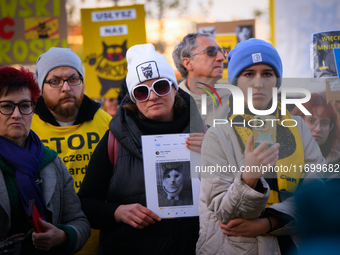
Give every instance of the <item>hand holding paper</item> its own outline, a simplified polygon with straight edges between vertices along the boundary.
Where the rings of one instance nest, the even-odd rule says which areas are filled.
[[[161,221],[160,217],[145,207],[137,203],[136,204],[120,205],[116,210],[114,215],[117,222],[123,222],[130,225],[135,228],[140,229],[142,229],[150,224],[154,224],[156,219],[156,221]]]

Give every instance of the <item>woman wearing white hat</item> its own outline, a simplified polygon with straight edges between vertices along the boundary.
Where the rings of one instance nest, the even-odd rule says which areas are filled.
[[[173,69],[167,62],[164,56],[156,52],[153,44],[145,44],[132,46],[127,52],[128,70],[126,81],[129,94],[124,98],[116,114],[109,125],[110,129],[104,136],[96,148],[91,158],[84,181],[78,194],[81,200],[83,209],[89,220],[92,227],[101,229],[100,237],[99,254],[195,254],[195,249],[199,228],[198,217],[161,220],[157,214],[146,208],[146,203],[141,135],[187,133],[191,132],[190,139],[186,142],[189,148],[200,152],[200,147],[203,136],[202,132],[204,125],[197,108],[190,104],[190,95],[179,89]],[[119,142],[118,157],[113,176],[108,153],[108,134],[111,131]],[[195,116],[191,120],[190,116]]]

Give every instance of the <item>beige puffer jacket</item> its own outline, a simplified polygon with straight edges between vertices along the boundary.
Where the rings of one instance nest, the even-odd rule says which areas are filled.
[[[292,197],[286,199],[281,197],[281,203],[277,203],[269,207],[286,214],[294,218],[295,220],[281,228],[271,232],[270,235],[263,235],[252,238],[242,237],[227,236],[223,234],[218,223],[220,221],[226,223],[232,219],[241,217],[247,219],[258,218],[265,208],[269,196],[269,186],[263,178],[260,179],[264,187],[268,189],[266,193],[261,193],[251,188],[242,181],[239,174],[234,174],[226,172],[218,173],[201,173],[201,189],[199,205],[200,223],[200,236],[196,248],[196,254],[201,255],[225,254],[230,255],[237,255],[242,254],[253,255],[280,254],[278,242],[275,236],[284,235],[291,235],[295,244],[298,244],[298,240],[295,234],[296,219],[297,215],[294,207]],[[244,164],[244,158],[242,154],[236,137],[230,125],[227,124],[209,128],[204,138],[202,148],[202,167],[207,166],[236,166],[238,170]],[[324,164],[324,159],[321,154],[319,147],[301,118],[292,116],[298,123],[297,127],[301,137],[305,155],[305,164]],[[321,176],[317,174],[307,174],[303,183],[305,184],[312,180],[306,177],[314,177],[319,179]]]

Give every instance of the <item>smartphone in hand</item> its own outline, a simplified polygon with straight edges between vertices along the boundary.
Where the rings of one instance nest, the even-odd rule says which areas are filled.
[[[277,121],[275,121],[276,117],[271,115],[265,116],[255,115],[254,118],[256,121],[253,122],[253,132],[254,140],[253,138],[254,144],[254,149],[260,145],[263,141],[269,141],[269,145],[265,148],[265,150],[269,148],[276,143],[276,127]]]
[[[43,232],[41,228],[38,223],[38,219],[40,218],[43,219],[40,215],[38,210],[35,204],[35,199],[33,199],[29,201],[29,207],[28,214],[28,218],[33,228],[36,233],[40,233]]]

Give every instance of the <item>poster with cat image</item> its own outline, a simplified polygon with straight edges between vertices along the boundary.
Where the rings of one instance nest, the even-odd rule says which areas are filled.
[[[186,148],[185,141],[189,134],[172,134],[170,135],[160,135],[142,136],[143,157],[147,207],[162,218],[187,217],[198,216],[198,200],[200,188],[200,182],[198,178],[193,178],[191,171],[190,164],[195,162],[191,162],[190,150]]]
[[[83,57],[85,72],[85,87],[86,95],[92,98],[116,98],[125,79],[127,72],[127,68],[126,51],[133,45],[146,43],[145,16],[144,5],[136,4],[135,5],[100,8],[91,8],[81,9],[81,18],[83,30],[82,29],[83,41]]]

